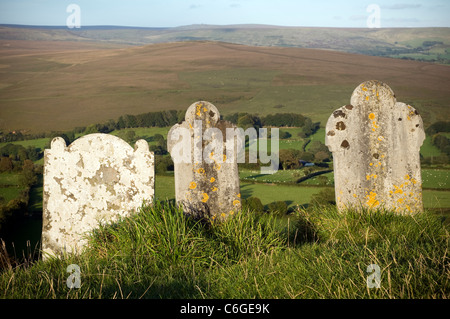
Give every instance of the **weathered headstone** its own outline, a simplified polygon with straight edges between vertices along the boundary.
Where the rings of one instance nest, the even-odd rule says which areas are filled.
[[[152,202],[154,194],[154,158],[153,153],[149,151],[148,143],[144,140],[137,141],[134,149],[124,141],[117,137],[105,134],[92,134],[77,139],[69,147],[61,137],[53,138],[50,149],[45,150],[44,168],[43,215],[42,247],[44,254],[57,255],[63,252],[78,252],[86,245],[85,235],[102,223],[112,222],[120,216],[127,216],[134,210],[139,209],[144,201]]]
[[[422,119],[416,110],[411,106],[397,101],[394,93],[388,85],[378,81],[366,81],[357,87],[352,94],[351,103],[334,111],[327,122],[325,142],[333,154],[335,187],[337,207],[341,210],[352,207],[357,208],[365,207],[373,209],[387,209],[402,213],[408,213],[419,212],[423,210],[421,181],[420,156],[420,148],[425,138]]]
[[[239,179],[237,161],[237,145],[234,138],[226,139],[227,128],[234,131],[234,125],[228,121],[220,120],[220,113],[212,103],[201,101],[191,105],[186,112],[185,121],[172,127],[168,134],[168,148],[174,162],[175,178],[175,191],[177,203],[182,205],[185,213],[195,218],[203,218],[209,220],[223,220],[232,215],[241,207]],[[227,158],[226,148],[234,148],[234,155]]]

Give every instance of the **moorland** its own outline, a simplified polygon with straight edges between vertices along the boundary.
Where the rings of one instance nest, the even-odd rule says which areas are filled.
[[[172,30],[136,30],[124,28],[103,28],[69,31],[63,28],[53,29],[0,27],[0,150],[2,154],[0,181],[2,212],[21,211],[22,222],[11,224],[4,238],[16,242],[15,249],[30,251],[39,242],[42,205],[42,177],[43,151],[53,136],[64,136],[69,143],[83,134],[104,132],[120,136],[132,144],[139,138],[146,138],[156,155],[156,199],[161,200],[174,199],[173,169],[165,145],[169,126],[132,124],[132,119],[144,118],[141,114],[165,112],[179,116],[195,101],[206,100],[216,105],[224,118],[242,123],[249,118],[262,125],[269,115],[292,113],[309,118],[313,128],[309,131],[304,127],[280,127],[285,137],[279,141],[286,164],[290,155],[306,157],[316,166],[285,165],[274,175],[260,175],[258,167],[240,166],[241,191],[243,199],[253,209],[259,209],[275,216],[275,228],[279,230],[276,247],[295,245],[294,234],[282,228],[291,224],[303,230],[305,218],[313,218],[318,223],[337,223],[344,233],[348,223],[358,223],[362,220],[354,214],[339,216],[331,209],[324,209],[326,220],[319,220],[317,204],[332,203],[334,196],[332,158],[323,147],[326,121],[334,110],[347,104],[355,87],[365,80],[376,79],[387,83],[394,91],[398,100],[413,105],[422,116],[428,136],[421,149],[424,204],[428,214],[417,225],[411,236],[420,241],[422,222],[437,231],[430,242],[441,243],[443,230],[434,224],[436,218],[448,226],[450,205],[448,121],[450,110],[450,71],[444,60],[432,62],[416,61],[426,55],[424,50],[413,53],[406,59],[379,53],[388,47],[430,45],[424,47],[445,56],[448,44],[448,29],[428,30],[309,30],[301,39],[317,39],[309,47],[263,42],[272,39],[267,28],[259,27],[252,35],[261,39],[253,43],[239,43],[250,30],[242,27],[227,30],[203,27]],[[247,283],[250,289],[242,296],[270,296],[295,297],[301,290],[297,287],[269,285],[267,291],[254,291],[254,285]],[[400,229],[405,226],[389,213],[376,218],[371,232],[394,241],[395,232],[385,232],[383,221]],[[226,286],[224,295],[211,288],[212,276],[205,284],[192,279],[199,290],[181,292],[180,296],[202,297],[209,286],[207,296],[234,296],[232,286]],[[325,283],[317,294],[308,289],[304,296],[370,296],[370,292],[362,289],[346,294],[341,285],[334,291]],[[412,297],[416,287],[400,284],[402,278],[411,274],[401,272],[396,274],[399,285],[394,293],[384,289],[382,297]],[[231,259],[230,268],[247,267],[239,261],[242,251],[251,249],[243,244],[238,252],[225,251],[221,258]],[[341,236],[322,229],[326,248],[333,252],[328,258],[335,258],[335,244]],[[433,294],[423,290],[420,296],[449,296],[434,282]],[[303,256],[291,251],[286,255],[278,255],[287,265]],[[348,235],[362,242],[365,223]],[[178,241],[178,227],[198,227],[173,221],[174,242]],[[308,258],[326,266],[314,256],[317,247],[308,246]],[[334,48],[329,40],[320,42],[319,31],[334,39]],[[264,255],[269,273],[274,271],[272,259]],[[160,295],[173,296],[173,288],[167,287]],[[364,44],[379,51],[363,52],[360,46]],[[187,262],[175,276],[185,276]],[[445,271],[429,278],[430,282],[445,275]],[[110,296],[118,296],[113,281]],[[103,294],[88,287],[86,294]],[[419,254],[420,261],[430,255],[428,251]],[[343,44],[353,44],[353,49],[342,50]],[[350,39],[356,34],[361,37],[355,44]],[[260,217],[249,217],[248,223],[256,222]],[[117,267],[126,267],[127,263],[120,260]],[[245,262],[258,263],[254,256]],[[326,281],[334,279],[331,269]],[[199,34],[208,32],[209,37],[200,38]],[[212,238],[200,232],[198,238]],[[422,270],[412,275],[422,278]],[[391,252],[387,250],[384,259],[389,259]],[[211,274],[220,269],[210,266]],[[217,34],[229,37],[217,40]],[[159,280],[167,282],[164,273]],[[207,263],[202,261],[200,272]],[[119,237],[126,241],[128,234]],[[400,242],[395,252],[400,253]],[[44,287],[51,283],[43,280]]]

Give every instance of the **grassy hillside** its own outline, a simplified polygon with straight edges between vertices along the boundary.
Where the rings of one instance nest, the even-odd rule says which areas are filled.
[[[103,226],[89,237],[89,245],[83,254],[13,267],[4,257],[0,259],[4,268],[0,275],[1,298],[68,298],[72,299],[161,298],[201,299],[220,298],[283,298],[449,298],[448,231],[438,219],[427,213],[414,216],[401,216],[388,212],[347,212],[339,215],[334,208],[323,208],[312,212],[298,211],[289,218],[282,219],[245,212],[227,222],[210,226],[185,218],[182,212],[168,203],[157,203],[152,207],[145,207],[137,214],[110,226]],[[69,275],[66,270],[71,263],[80,266],[80,288],[69,289],[66,284]],[[367,266],[376,263],[380,268],[380,288],[368,288]]]
[[[385,82],[393,88],[399,100],[414,105],[421,113],[427,124],[450,115],[448,105],[450,98],[450,74],[447,66],[410,61],[319,50],[294,48],[258,47],[212,42],[184,42],[115,49],[84,43],[77,48],[76,43],[61,41],[45,42],[0,40],[0,102],[2,106],[0,117],[0,129],[34,132],[57,130],[69,130],[75,127],[104,122],[126,114],[136,114],[165,109],[185,109],[193,102],[203,99],[214,103],[223,114],[243,111],[264,114],[280,112],[294,112],[303,114],[324,125],[332,111],[348,103],[352,92],[357,85],[368,79],[377,79]]]
[[[441,63],[450,63],[450,28],[385,28],[381,29],[357,28],[338,28],[286,27],[266,25],[230,25],[226,26],[212,25],[195,25],[170,28],[142,28],[103,26],[92,27],[84,26],[78,30],[70,30],[64,27],[34,27],[3,25],[0,29],[0,39],[13,40],[32,40],[47,41],[51,40],[87,42],[99,42],[113,44],[139,45],[185,41],[216,41],[255,46],[265,46],[315,48],[379,56],[390,56],[400,58],[420,59],[437,61]]]

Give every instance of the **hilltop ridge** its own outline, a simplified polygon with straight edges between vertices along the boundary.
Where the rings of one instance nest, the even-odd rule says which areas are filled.
[[[69,29],[64,26],[35,26],[13,25],[0,25],[0,40],[34,40],[85,41],[131,45],[139,45],[198,40],[223,42],[255,46],[267,46],[309,48],[316,48],[346,52],[407,59],[420,60],[450,64],[450,28],[431,27],[427,28],[381,28],[377,29],[359,28],[296,27],[253,24],[223,25],[214,25],[197,24],[192,25],[173,27],[143,27],[121,26],[83,26],[79,29]]]

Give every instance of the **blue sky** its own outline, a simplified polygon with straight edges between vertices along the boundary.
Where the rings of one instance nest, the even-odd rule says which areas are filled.
[[[380,27],[450,27],[450,0],[357,0],[340,1],[322,0],[318,1],[288,0],[0,0],[0,24],[53,25],[66,25],[66,20],[70,13],[65,12],[68,4],[77,4],[81,10],[81,27],[89,25],[116,25],[150,27],[170,27],[195,24],[215,24],[219,25],[238,24],[265,24],[289,26],[342,27],[366,27],[368,18],[371,13],[366,11],[369,4],[376,4],[380,9]]]

